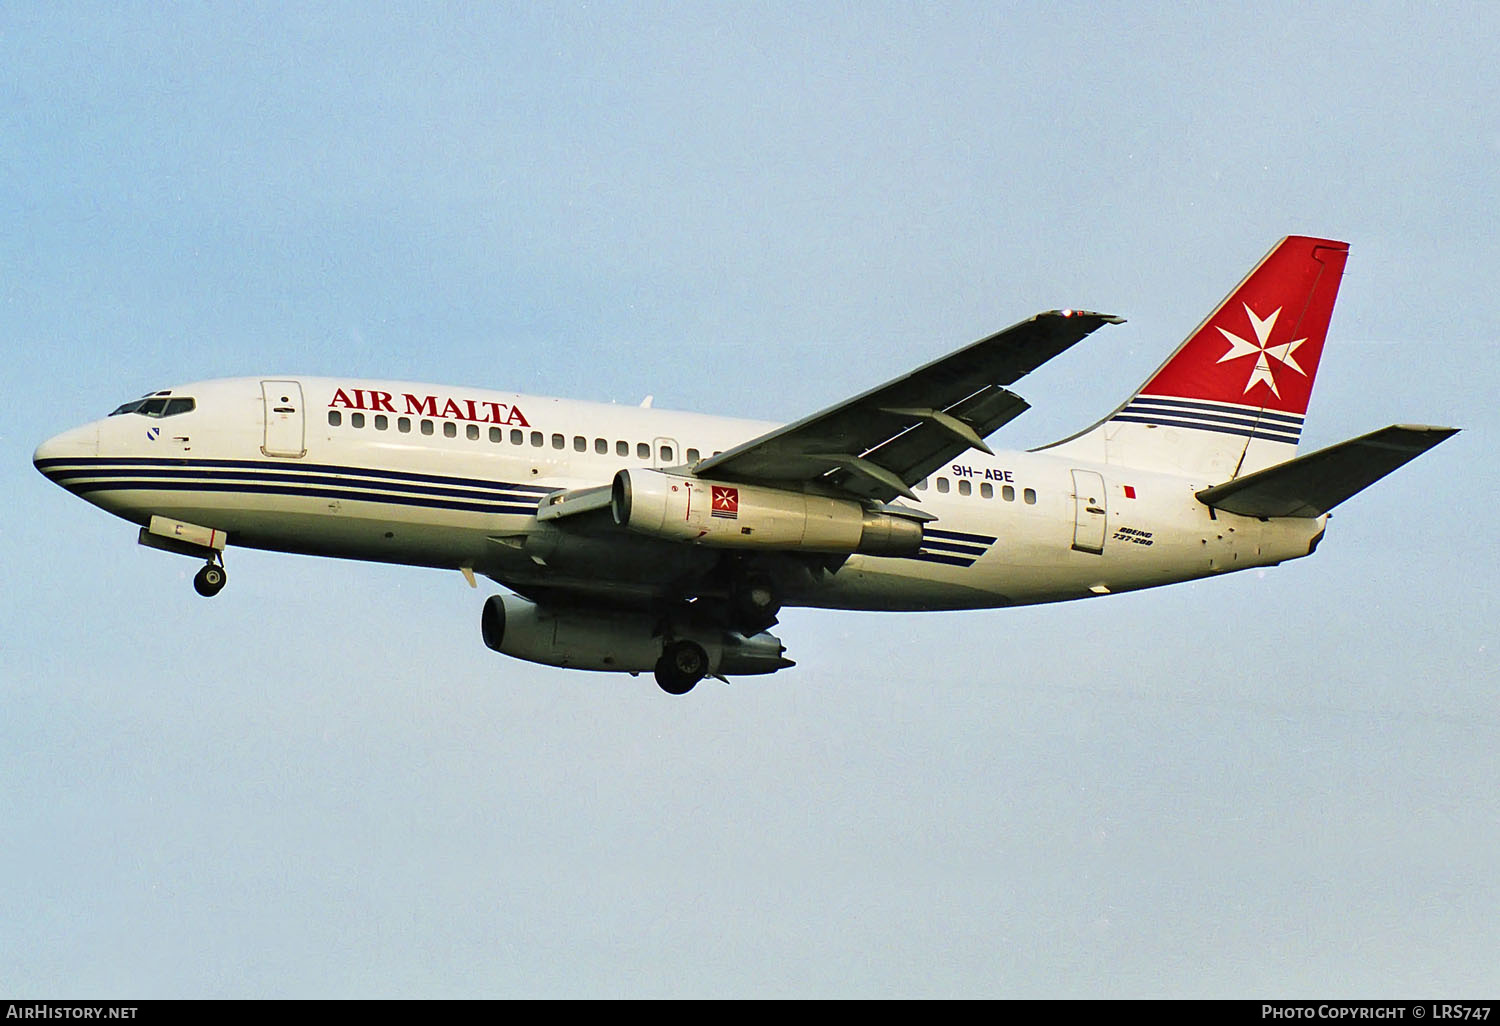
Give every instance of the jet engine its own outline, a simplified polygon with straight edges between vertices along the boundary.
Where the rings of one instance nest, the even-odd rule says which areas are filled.
[[[765,631],[750,637],[708,625],[678,624],[641,612],[611,608],[554,610],[513,595],[494,595],[485,602],[481,619],[482,640],[493,651],[531,662],[565,668],[636,673],[653,670],[664,690],[682,694],[706,675],[749,675],[773,673],[796,664],[784,657],[782,641]]]
[[[633,531],[654,537],[713,547],[750,549],[767,548],[827,553],[860,553],[895,556],[916,554],[922,543],[922,528],[919,519],[879,510],[868,510],[857,501],[758,486],[721,483],[649,469],[634,468],[618,471],[612,484],[611,507],[615,522]]]

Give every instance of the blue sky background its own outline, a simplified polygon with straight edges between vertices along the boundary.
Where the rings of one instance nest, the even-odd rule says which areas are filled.
[[[1500,846],[1495,535],[1497,194],[1500,7],[1488,4],[953,4],[17,5],[0,6],[0,475],[8,503],[0,549],[0,993],[26,997],[659,996],[1473,997],[1500,985]],[[134,528],[64,494],[29,466],[36,442],[148,390],[206,377],[267,373],[398,377],[792,420],[1042,309],[1073,305],[1127,316],[1021,383],[1034,409],[991,440],[1008,448],[1041,445],[1091,422],[1128,394],[1282,234],[1346,238],[1353,248],[1303,440],[1313,448],[1396,421],[1458,425],[1465,432],[1339,510],[1317,557],[1270,570],[1094,602],[977,614],[892,615],[789,611],[781,628],[798,668],[670,700],[648,679],[572,673],[506,660],[480,644],[478,594],[454,574],[230,550],[230,588],[210,603],[192,593],[193,562],[135,546]]]

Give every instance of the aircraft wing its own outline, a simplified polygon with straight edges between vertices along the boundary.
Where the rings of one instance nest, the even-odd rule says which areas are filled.
[[[1041,313],[865,393],[697,463],[692,470],[699,476],[716,480],[788,485],[820,480],[846,493],[887,502],[900,495],[915,499],[910,487],[971,447],[990,452],[982,439],[1027,409],[1028,402],[1004,388],[1107,323],[1123,323],[1121,318],[1091,312],[1066,310]]]

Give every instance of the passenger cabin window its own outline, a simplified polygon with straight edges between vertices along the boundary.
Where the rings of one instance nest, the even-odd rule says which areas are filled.
[[[1036,504],[1037,499],[1037,495],[1034,489],[1030,488],[1026,488],[1023,492],[1023,499],[1026,504]]]
[[[945,494],[948,493],[950,489],[950,484],[947,478],[943,477],[938,477],[936,483],[937,492]]]
[[[629,457],[630,447],[628,442],[621,440],[616,442],[615,451],[617,456],[622,457]]]
[[[434,425],[431,420],[423,419],[420,423],[420,433],[425,436],[430,436],[434,434]]]
[[[411,419],[405,416],[398,418],[397,425],[398,431],[402,433],[410,433],[412,425]]]
[[[664,445],[660,447],[660,458],[662,462],[670,464],[674,458],[674,449],[670,446]]]
[[[478,440],[480,437],[480,430],[476,424],[468,424],[465,429],[466,437],[470,440]]]
[[[365,423],[365,417],[363,413],[357,412],[351,414],[350,419],[351,426],[355,428],[363,428]]]
[[[694,448],[689,448],[686,452],[686,459],[688,463],[696,463],[700,458],[700,453],[698,449]]]
[[[961,479],[958,483],[958,491],[961,496],[969,496],[972,491],[972,483],[967,479]]]
[[[607,456],[609,447],[607,441],[602,438],[596,438],[594,443],[595,453]]]
[[[330,426],[337,427],[341,425],[342,417],[340,411],[336,410],[330,410],[328,414],[328,422]]]
[[[389,422],[387,416],[383,414],[377,414],[374,419],[374,426],[377,430],[384,431],[388,429]]]
[[[982,498],[989,499],[993,498],[994,491],[992,484],[985,482],[981,484],[980,493]]]
[[[457,435],[457,425],[450,421],[446,421],[443,426],[443,433],[446,438],[455,438]]]
[[[503,431],[498,427],[491,426],[488,431],[489,440],[493,443],[501,443],[503,436]]]
[[[582,436],[575,436],[573,440],[573,447],[576,452],[587,452],[587,440]]]
[[[648,443],[637,443],[637,458],[643,460],[650,460],[650,447]]]

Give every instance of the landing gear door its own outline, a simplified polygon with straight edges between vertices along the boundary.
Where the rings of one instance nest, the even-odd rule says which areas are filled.
[[[1075,531],[1072,549],[1102,555],[1106,532],[1107,510],[1103,477],[1096,472],[1073,469],[1072,473],[1075,503]]]
[[[268,380],[262,382],[264,410],[264,443],[262,449],[267,456],[287,458],[298,458],[305,455],[305,424],[302,389],[298,381]]]

